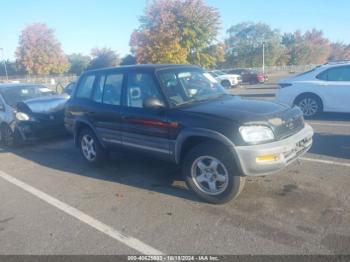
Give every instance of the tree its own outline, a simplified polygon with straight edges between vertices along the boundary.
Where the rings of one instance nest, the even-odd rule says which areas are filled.
[[[218,32],[219,24],[219,16],[218,11],[214,8],[206,6],[202,0],[175,0],[171,1],[163,0],[154,0],[146,9],[143,15],[140,19],[140,26],[132,35],[130,41],[131,51],[136,57],[138,63],[189,63],[207,66],[209,61],[215,59],[207,52],[209,47],[213,45]]]
[[[14,61],[6,60],[8,61],[0,61],[0,76],[5,76],[7,71],[8,76],[9,75],[24,75],[25,73],[21,67]],[[6,71],[5,70],[4,63],[6,63]]]
[[[331,46],[331,51],[329,59],[330,61],[349,60],[350,60],[350,46],[340,42],[336,42],[338,43],[332,43]]]
[[[136,64],[136,58],[133,56],[129,54],[130,55],[125,56],[122,60],[120,64],[121,65],[132,65]]]
[[[210,66],[216,63],[215,58],[217,56],[212,56],[209,50],[213,51],[214,44],[218,33],[220,22],[219,23],[220,16],[218,10],[212,7],[206,6],[202,0],[187,0],[183,1],[175,1],[176,6],[174,11],[176,16],[176,20],[180,33],[180,45],[186,49],[188,53],[187,59],[188,63],[200,65],[206,67]],[[207,62],[211,60],[214,62],[209,63]]]
[[[120,64],[120,59],[118,54],[114,51],[109,48],[105,48],[99,49],[100,48],[96,48],[92,49],[91,54],[93,58],[90,63],[87,69],[91,70],[92,69],[96,69],[108,67],[112,67],[116,66]]]
[[[323,36],[323,32],[319,30],[313,29],[310,31],[306,31],[303,35],[299,30],[291,34],[284,34],[282,42],[286,48],[289,56],[289,60],[288,64],[292,65],[319,64],[325,63],[328,59],[331,53],[331,45],[329,40]]]
[[[262,65],[262,52],[263,42],[265,45],[265,64],[268,65],[284,64],[284,62],[281,58],[286,54],[283,46],[281,43],[281,35],[278,29],[271,29],[269,25],[262,23],[243,22],[230,27],[227,31],[228,37],[225,42],[227,48],[226,55],[226,62],[227,66],[242,67],[257,67]]]
[[[307,62],[306,60],[306,64],[321,64],[327,62],[329,57],[331,53],[331,45],[329,39],[325,38],[323,34],[323,31],[321,30],[312,29],[311,31],[306,31],[304,35],[304,36],[309,53],[309,58]]]
[[[68,72],[72,74],[79,75],[85,70],[86,70],[89,65],[91,60],[90,56],[85,56],[81,54],[75,54],[75,53],[68,56],[68,60],[70,65],[69,71]]]
[[[139,29],[135,30],[131,36],[130,42],[131,50],[135,55],[138,63],[186,63],[187,55],[187,50],[180,45],[180,31],[176,24],[176,17],[174,13],[175,5],[175,1],[157,0],[159,1],[153,1],[153,3],[147,7],[144,14],[140,19],[140,25]]]
[[[36,23],[26,27],[22,32],[19,39],[19,45],[16,51],[16,56],[18,64],[29,74],[33,74],[46,75],[52,73],[64,73],[68,68],[68,63],[59,43],[54,34],[54,30],[48,28],[46,24]]]

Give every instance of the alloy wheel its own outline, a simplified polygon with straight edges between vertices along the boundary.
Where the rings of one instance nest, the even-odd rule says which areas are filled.
[[[304,115],[308,117],[316,115],[319,109],[319,105],[318,105],[317,101],[312,98],[305,98],[300,101],[298,106],[299,106],[302,111]]]
[[[91,162],[94,161],[97,155],[96,152],[96,147],[94,139],[89,135],[87,134],[83,136],[81,140],[81,146],[82,152],[84,156],[87,160]]]
[[[228,186],[229,178],[228,172],[226,168],[222,162],[216,158],[211,156],[201,156],[194,161],[192,165],[191,172],[192,179],[194,183],[198,189],[206,194],[213,195],[218,195],[224,192]]]

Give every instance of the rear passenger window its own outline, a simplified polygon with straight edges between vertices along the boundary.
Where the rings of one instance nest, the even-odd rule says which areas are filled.
[[[103,103],[105,104],[116,105],[120,105],[121,103],[121,96],[123,80],[123,74],[111,74],[106,77],[106,78],[103,95]]]
[[[97,82],[95,89],[94,88],[93,99],[94,101],[100,103],[102,102],[103,91],[106,77],[104,76],[106,75],[101,75],[103,76],[100,76]]]
[[[350,81],[350,67],[348,66],[343,66],[341,67],[337,67],[329,69],[323,72],[317,76],[317,80],[318,79],[326,81]]]
[[[350,67],[342,66],[343,67],[338,67],[333,69],[329,69],[328,72],[328,81],[350,81]]]
[[[78,88],[76,96],[77,98],[81,98],[90,99],[93,88],[94,83],[95,79],[95,75],[87,75],[89,76],[85,76],[81,81]]]

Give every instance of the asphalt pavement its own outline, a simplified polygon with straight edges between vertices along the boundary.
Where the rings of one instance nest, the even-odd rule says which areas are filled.
[[[350,254],[350,115],[329,114],[308,122],[315,128],[314,145],[302,160],[293,164],[280,173],[266,177],[248,178],[245,189],[237,200],[219,206],[203,203],[188,191],[176,166],[140,156],[115,152],[104,168],[91,168],[84,163],[71,138],[67,137],[9,150],[0,149],[0,254],[200,254]]]

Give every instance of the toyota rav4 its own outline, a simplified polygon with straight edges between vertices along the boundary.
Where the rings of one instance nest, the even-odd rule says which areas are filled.
[[[76,147],[78,146],[84,159],[90,164],[100,165],[105,161],[108,151],[116,148],[137,151],[181,165],[183,174],[188,187],[204,200],[213,203],[224,203],[238,196],[244,185],[245,177],[266,175],[280,171],[306,152],[312,145],[313,129],[304,122],[303,115],[298,107],[291,108],[285,105],[264,101],[247,100],[228,94],[212,76],[199,67],[187,65],[136,65],[86,72],[81,76],[71,97],[66,106],[65,119],[66,128],[74,134]]]

